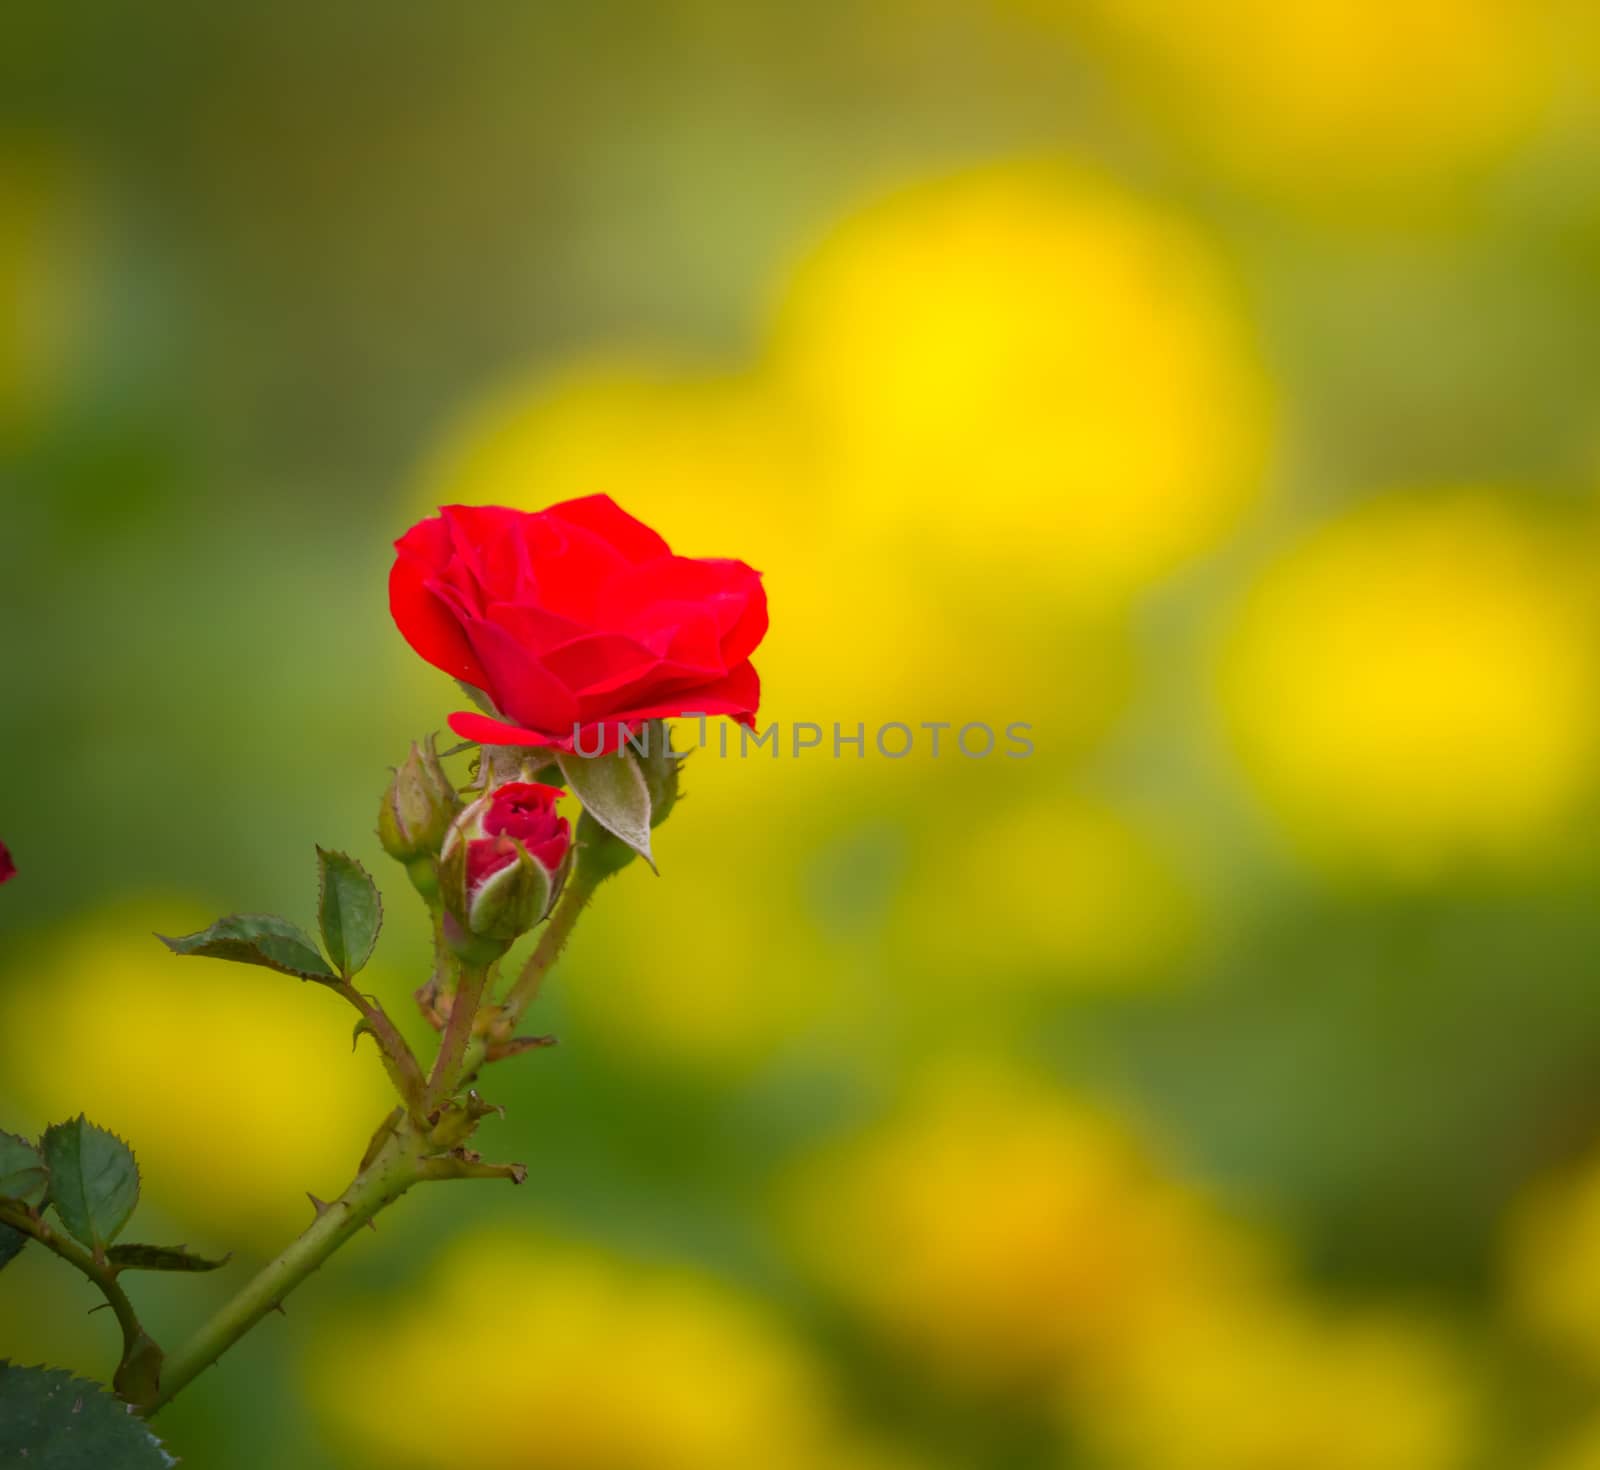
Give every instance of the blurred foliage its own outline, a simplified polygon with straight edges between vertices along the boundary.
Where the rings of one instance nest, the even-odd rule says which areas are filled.
[[[823,1464],[848,1470],[1575,1470],[1597,1463],[1593,1390],[1600,1357],[1597,700],[1600,29],[1585,1],[889,0],[755,8],[704,0],[555,7],[81,5],[21,0],[0,63],[0,825],[21,873],[0,895],[0,1127],[27,1134],[80,1107],[138,1145],[150,1236],[235,1260],[208,1276],[135,1283],[153,1331],[169,1343],[342,1185],[383,1107],[382,1071],[329,996],[286,977],[175,959],[154,940],[242,908],[308,921],[314,843],[350,849],[387,891],[385,934],[364,980],[415,1036],[426,924],[371,833],[386,768],[460,701],[388,625],[389,541],[441,500],[540,504],[605,490],[691,555],[738,555],[766,573],[774,627],[757,660],[783,751],[693,755],[652,876],[637,863],[604,890],[533,1021],[562,1040],[490,1075],[530,1184],[410,1198],[162,1416],[162,1433],[191,1462],[251,1470],[518,1464],[568,1470]],[[104,1373],[115,1331],[37,1251],[0,1276],[0,1355]],[[1031,723],[1031,757],[965,757],[953,737],[968,722]],[[919,731],[910,755],[888,759],[869,732],[889,720]],[[796,722],[822,726],[822,746],[793,755]]]

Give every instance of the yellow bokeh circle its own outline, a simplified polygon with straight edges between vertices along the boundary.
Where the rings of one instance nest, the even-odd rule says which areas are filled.
[[[846,219],[801,263],[781,301],[773,340],[774,368],[807,415],[842,518],[905,557],[931,553],[995,576],[1007,568],[1030,571],[1072,602],[1113,600],[1151,583],[1225,535],[1258,496],[1269,431],[1266,387],[1242,305],[1210,245],[1193,228],[1089,171],[1063,163],[1028,161],[990,165],[900,188]]]
[[[1600,726],[1600,690],[1585,567],[1576,546],[1496,492],[1462,491],[1384,496],[1318,529],[1267,569],[1245,600],[1222,657],[1221,684],[1231,734],[1248,776],[1295,840],[1318,857],[1410,879],[1429,879],[1450,871],[1537,861],[1557,847],[1592,788]]]
[[[1196,1198],[1163,1174],[1146,1149],[1118,1120],[1094,1106],[1007,1071],[961,1065],[927,1077],[896,1115],[803,1161],[782,1191],[782,1208],[795,1246],[820,1277],[899,1352],[957,1383],[985,1390],[1045,1389],[1068,1372],[1099,1372],[1145,1331],[1158,1330],[1172,1300],[1215,1271],[1234,1268],[1237,1244]]]
[[[520,1232],[471,1234],[454,1242],[418,1292],[374,1318],[356,1314],[328,1327],[308,1355],[306,1381],[312,1400],[335,1433],[377,1463],[480,1470],[518,1470],[534,1463],[546,1470],[793,1470],[832,1463],[831,1447],[849,1464],[848,1445],[836,1444],[827,1395],[809,1356],[771,1315],[727,1286],[687,1270],[636,1265],[592,1249],[559,1245]],[[439,1386],[444,1364],[456,1364],[468,1389],[447,1414],[435,1394],[396,1395],[395,1385]]]

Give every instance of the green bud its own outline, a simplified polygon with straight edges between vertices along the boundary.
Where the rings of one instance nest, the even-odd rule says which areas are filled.
[[[440,762],[432,734],[420,746],[413,741],[408,757],[395,773],[379,807],[378,835],[386,852],[409,867],[437,855],[461,803]]]

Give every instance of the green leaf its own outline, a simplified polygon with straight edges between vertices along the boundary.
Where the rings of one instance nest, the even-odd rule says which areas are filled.
[[[8,1225],[0,1224],[0,1270],[16,1257],[28,1242],[28,1236]]]
[[[570,753],[560,753],[558,760],[568,786],[594,821],[614,835],[655,868],[650,846],[651,810],[650,795],[643,773],[634,757],[625,750],[613,754],[587,758]]]
[[[92,1124],[83,1116],[47,1128],[40,1145],[49,1173],[49,1200],[69,1233],[84,1244],[99,1251],[114,1239],[131,1215],[139,1198],[139,1173],[132,1151],[116,1136]]]
[[[27,1201],[43,1190],[47,1177],[44,1161],[35,1147],[25,1139],[0,1131],[0,1197]]]
[[[382,923],[382,903],[376,884],[361,864],[344,853],[326,851],[319,846],[319,922],[326,951],[345,979],[357,973],[371,957]]]
[[[337,982],[337,978],[305,932],[286,919],[272,915],[233,915],[220,919],[204,931],[176,938],[157,935],[175,954],[196,955],[265,966],[278,972],[321,983]]]
[[[191,1273],[207,1272],[224,1266],[231,1257],[227,1256],[217,1259],[204,1258],[189,1252],[185,1246],[162,1246],[128,1243],[112,1246],[107,1253],[108,1262],[120,1271],[127,1269]]]
[[[27,1466],[31,1470],[165,1470],[178,1464],[140,1418],[98,1384],[73,1377],[67,1370],[19,1366],[0,1359],[0,1466]]]

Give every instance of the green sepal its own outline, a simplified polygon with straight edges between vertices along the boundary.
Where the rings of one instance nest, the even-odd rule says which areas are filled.
[[[50,1126],[41,1139],[41,1149],[49,1174],[48,1200],[70,1235],[99,1253],[120,1233],[138,1203],[140,1183],[137,1164],[130,1148],[113,1134],[90,1123],[81,1113],[76,1119]]]
[[[670,814],[679,796],[679,775],[682,762],[689,752],[675,753],[670,749],[670,731],[663,720],[651,720],[644,725],[642,735],[643,751],[635,751],[650,796],[650,824],[652,829],[659,826]]]
[[[144,1244],[127,1243],[111,1246],[106,1254],[109,1264],[117,1270],[140,1270],[185,1273],[208,1272],[225,1266],[231,1258],[231,1254],[217,1259],[206,1258],[189,1252],[185,1246],[160,1246]]]
[[[609,755],[583,757],[562,751],[557,758],[570,790],[579,800],[586,816],[641,856],[655,869],[650,843],[651,797],[644,773],[634,756],[625,749]]]
[[[227,915],[199,933],[178,937],[158,936],[175,954],[196,955],[267,967],[277,972],[320,983],[337,983],[339,978],[329,967],[309,936],[296,925],[277,915]]]
[[[485,714],[495,719],[503,718],[487,694],[482,690],[461,679],[457,679],[456,682],[463,695]]]
[[[585,810],[579,814],[573,847],[576,865],[583,882],[592,887],[626,868],[637,856],[633,849],[609,832]]]
[[[371,957],[381,927],[383,915],[381,897],[374,881],[359,862],[343,853],[325,850],[318,846],[319,894],[318,922],[327,953],[346,980],[361,970]]]
[[[47,1170],[43,1159],[38,1150],[25,1139],[0,1131],[0,1197],[29,1202],[43,1190],[47,1182]]]
[[[19,1366],[0,1359],[0,1465],[37,1466],[41,1470],[165,1470],[177,1464],[141,1418],[129,1412],[128,1406],[96,1384],[73,1376],[67,1370]]]

